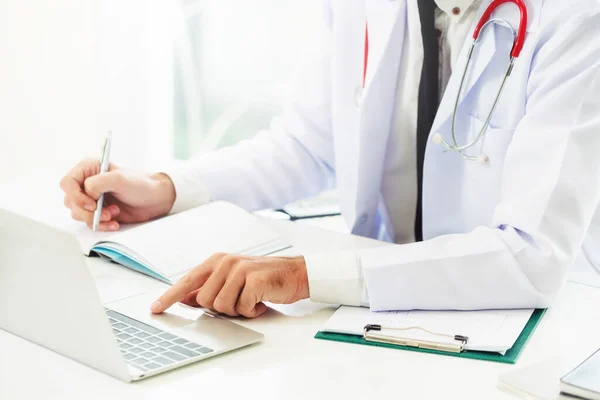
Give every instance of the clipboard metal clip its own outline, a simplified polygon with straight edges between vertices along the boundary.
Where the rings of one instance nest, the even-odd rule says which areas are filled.
[[[384,327],[380,325],[372,324],[367,324],[363,330],[363,338],[368,341],[410,347],[414,347],[439,351],[457,353],[461,353],[468,342],[468,337],[461,335],[451,335],[433,332],[423,328],[415,326],[403,328],[391,327]],[[384,330],[406,331],[415,329],[423,331],[432,335],[449,338],[458,343],[443,343],[431,341],[385,335],[380,333],[375,333]]]

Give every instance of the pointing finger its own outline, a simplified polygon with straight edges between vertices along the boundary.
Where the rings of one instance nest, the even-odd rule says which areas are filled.
[[[206,267],[204,263],[187,274],[170,288],[157,300],[151,305],[151,311],[154,313],[161,313],[170,307],[175,303],[182,300],[191,292],[199,288],[203,285],[210,275],[210,271]]]

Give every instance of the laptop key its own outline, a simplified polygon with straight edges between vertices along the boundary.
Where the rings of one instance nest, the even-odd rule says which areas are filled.
[[[128,340],[128,343],[134,344],[138,344],[143,343],[143,341],[137,338],[133,338]]]
[[[114,324],[112,326],[113,328],[122,329],[127,327],[128,326],[124,324],[119,322],[120,323]]]
[[[117,335],[116,334],[117,338],[125,340],[131,338],[132,336],[125,333],[121,333]]]
[[[119,322],[111,318],[109,318],[109,320],[110,324],[114,324]]]
[[[168,365],[173,363],[174,361],[168,359],[160,356],[156,357],[153,357],[151,361],[158,363],[164,366]]]
[[[167,351],[167,349],[163,348],[155,347],[151,349],[148,350],[155,352],[156,353],[163,353]]]
[[[161,342],[161,339],[157,337],[148,337],[146,340],[147,342],[152,343],[156,343]]]
[[[124,358],[127,360],[133,360],[131,359],[138,357],[134,354],[130,353],[126,353],[125,355],[124,353]]]
[[[161,365],[154,363],[151,363],[144,365],[144,368],[151,370],[156,369],[161,367]]]
[[[148,337],[151,336],[151,335],[145,332],[140,332],[142,331],[135,333],[135,336],[143,339]]]
[[[129,349],[133,347],[131,344],[126,343],[122,343],[120,346],[120,348],[125,349]]]
[[[128,317],[114,311],[110,310],[106,312],[108,316],[113,318],[124,322],[131,326],[136,328],[147,332],[154,335],[161,333],[162,331],[158,329],[146,324]]]
[[[146,359],[142,358],[138,358],[131,361],[134,363],[134,364],[142,366],[148,363],[149,361]]]
[[[168,347],[172,345],[172,343],[167,341],[164,341],[157,343],[154,345],[161,347]]]
[[[173,340],[173,343],[180,344],[178,345],[183,345],[187,343],[188,343],[188,341],[184,339],[180,338],[176,338],[178,339]]]
[[[138,346],[144,349],[149,349],[153,347],[153,345],[148,343],[143,343]]]
[[[198,356],[199,354],[186,348],[179,346],[174,346],[168,349],[171,351],[173,351],[184,355],[190,358]]]
[[[175,361],[181,361],[185,359],[186,358],[176,353],[169,351],[162,354],[162,355],[171,359]]]
[[[166,340],[172,340],[177,338],[177,337],[173,335],[166,332],[164,332],[158,335],[158,337],[159,337]]]
[[[138,332],[139,332],[139,330],[135,328],[131,327],[125,329],[122,331],[130,334],[132,334]]]
[[[213,351],[212,349],[206,347],[202,347],[195,350],[196,351],[202,354],[207,354]]]
[[[192,342],[185,344],[185,348],[186,347],[193,350],[203,346],[194,343],[190,343]]]
[[[155,356],[155,354],[150,352],[146,352],[139,354],[139,357],[142,357],[151,358]]]
[[[130,349],[129,348],[129,352],[136,354],[139,354],[144,352],[144,350],[140,348],[135,347]]]

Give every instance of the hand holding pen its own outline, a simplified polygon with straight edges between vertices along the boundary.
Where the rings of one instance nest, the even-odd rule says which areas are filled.
[[[64,201],[65,206],[70,209],[72,218],[85,223],[92,229],[96,231],[116,231],[120,229],[121,224],[145,222],[169,213],[175,200],[175,189],[171,180],[167,175],[162,173],[150,174],[140,173],[120,168],[109,162],[112,140],[110,132],[106,140],[101,159],[87,159],[77,164],[62,178],[60,185],[65,194]]]

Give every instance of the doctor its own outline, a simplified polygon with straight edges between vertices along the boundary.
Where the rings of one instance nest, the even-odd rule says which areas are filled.
[[[353,233],[396,242],[396,246],[347,252],[334,251],[289,258],[257,258],[217,254],[188,274],[152,305],[153,312],[161,312],[177,301],[207,307],[229,315],[260,316],[265,310],[264,301],[287,303],[310,297],[313,301],[370,307],[374,310],[403,309],[467,309],[545,307],[553,302],[577,256],[591,263],[600,263],[600,216],[600,7],[596,0],[524,0],[528,18],[520,27],[520,8],[510,1],[495,9],[474,50],[467,75],[462,81],[474,30],[492,0],[333,0],[324,2],[327,49],[310,62],[283,116],[273,122],[271,130],[234,146],[192,160],[180,169],[152,175],[139,175],[112,167],[111,172],[98,176],[98,160],[81,162],[60,183],[74,218],[90,224],[98,195],[109,191],[101,229],[117,230],[120,223],[138,222],[197,206],[212,200],[227,200],[250,210],[280,206],[334,186],[338,188],[342,212]],[[519,53],[496,106],[495,101],[514,51]],[[518,32],[516,45],[511,24]]]

